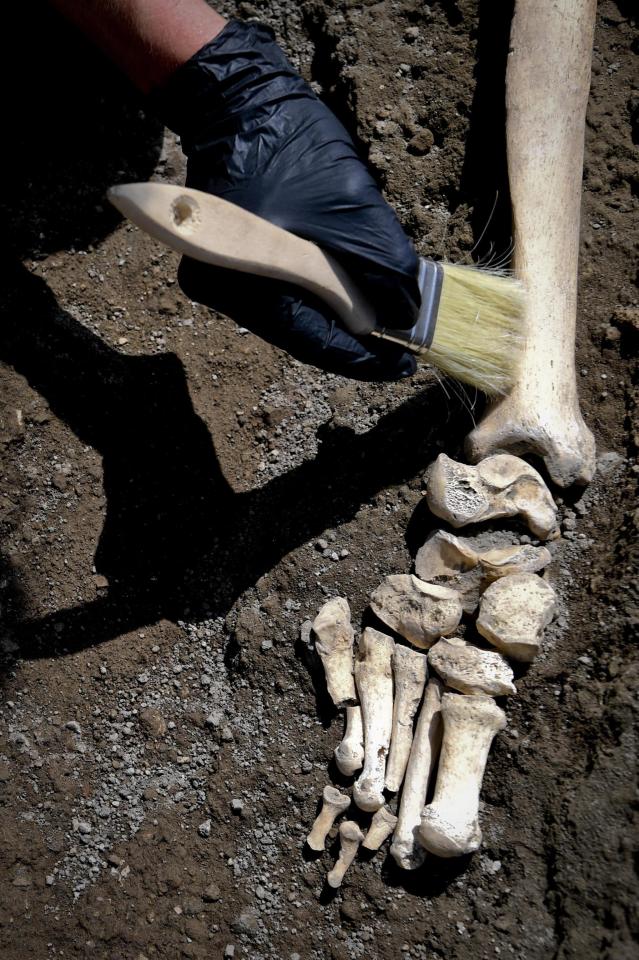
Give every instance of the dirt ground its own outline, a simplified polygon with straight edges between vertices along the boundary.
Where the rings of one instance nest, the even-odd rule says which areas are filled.
[[[360,385],[307,368],[184,298],[175,284],[176,257],[120,220],[103,199],[109,183],[152,178],[179,183],[184,170],[179,148],[111,69],[39,3],[12,5],[2,66],[5,93],[0,302],[1,602],[0,805],[0,953],[3,958],[275,958],[283,960],[370,958],[596,958],[630,960],[637,928],[635,755],[637,583],[637,268],[639,185],[639,34],[631,0],[603,0],[599,6],[585,162],[577,368],[584,416],[598,438],[598,471],[590,488],[558,491],[564,536],[554,543],[550,576],[562,604],[539,659],[518,677],[518,695],[506,703],[509,727],[494,743],[482,792],[483,848],[471,858],[428,861],[419,872],[404,875],[384,853],[355,862],[340,893],[330,896],[323,882],[336,848],[312,860],[302,844],[324,786],[336,773],[329,761],[342,730],[299,629],[329,595],[346,594],[359,624],[371,590],[389,573],[407,572],[431,522],[423,505],[423,472],[441,450],[456,457],[482,403],[444,387],[426,368],[402,385]],[[510,11],[509,2],[254,0],[225,11],[270,22],[291,58],[348,125],[421,253],[465,261],[482,233],[477,256],[503,255],[510,241],[501,108]]]

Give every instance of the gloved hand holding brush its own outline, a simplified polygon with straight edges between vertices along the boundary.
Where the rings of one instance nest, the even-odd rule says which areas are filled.
[[[492,271],[419,259],[358,156],[346,131],[289,64],[266,27],[226,21],[202,0],[52,0],[104,49],[154,101],[157,112],[180,135],[189,160],[185,203],[209,209],[208,227],[189,246],[176,223],[166,225],[168,208],[155,204],[161,184],[118,185],[108,196],[123,212],[166,243],[199,259],[182,261],[179,283],[191,298],[213,306],[305,362],[365,380],[399,379],[415,370],[415,351],[445,374],[494,396],[505,394],[513,385],[521,356],[524,292],[519,281]],[[287,247],[288,267],[272,262]],[[242,222],[246,238],[237,232]]]
[[[180,136],[188,161],[187,186],[217,195],[319,245],[338,259],[375,307],[384,326],[412,327],[418,306],[417,257],[390,206],[383,199],[342,125],[292,68],[273,39],[271,31],[261,25],[231,21],[221,33],[180,68],[154,97],[158,113]],[[362,379],[383,380],[409,376],[415,369],[415,358],[401,347],[369,336],[360,341],[344,329],[326,304],[300,288],[280,281],[234,272],[184,257],[179,270],[179,283],[189,298],[215,308],[301,360],[334,372]]]

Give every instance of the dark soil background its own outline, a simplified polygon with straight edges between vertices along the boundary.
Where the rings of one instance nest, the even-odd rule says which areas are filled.
[[[334,898],[323,887],[335,851],[307,860],[302,849],[341,731],[299,630],[328,595],[345,594],[359,622],[370,592],[387,573],[407,571],[430,523],[422,504],[424,470],[441,450],[455,457],[482,404],[423,370],[401,386],[359,385],[304,367],[183,297],[175,284],[176,258],[118,218],[103,199],[109,183],[153,178],[179,182],[184,170],[179,148],[102,59],[38,2],[4,11],[6,47],[0,67],[5,93],[0,302],[1,476],[0,953],[3,958],[332,958],[581,958],[630,959],[637,927],[635,764],[637,476],[637,209],[639,205],[639,34],[630,0],[603,0],[599,7],[585,161],[578,352],[581,398],[601,456],[590,488],[560,492],[564,537],[555,543],[550,576],[563,606],[542,655],[518,681],[519,694],[508,702],[509,727],[494,743],[483,788],[484,847],[475,857],[445,862],[432,858],[415,874],[403,875],[384,854],[357,862]],[[255,0],[224,11],[270,22],[291,58],[345,121],[421,252],[455,260],[501,257],[511,241],[504,158],[503,84],[511,5],[459,0],[388,2]]]

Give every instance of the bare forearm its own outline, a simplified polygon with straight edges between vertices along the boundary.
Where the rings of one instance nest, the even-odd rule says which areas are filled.
[[[226,21],[206,4],[205,0],[50,0],[51,4],[92,40],[118,65],[143,92],[148,92],[166,81],[174,71],[224,28]]]

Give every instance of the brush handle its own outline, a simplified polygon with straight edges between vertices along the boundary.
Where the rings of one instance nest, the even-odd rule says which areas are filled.
[[[179,253],[216,266],[284,281],[300,286],[322,299],[335,311],[349,331],[357,336],[367,335],[375,329],[375,312],[337,261],[313,244],[228,201],[194,189],[158,183],[124,184],[111,188],[108,197],[118,210],[151,235]]]

